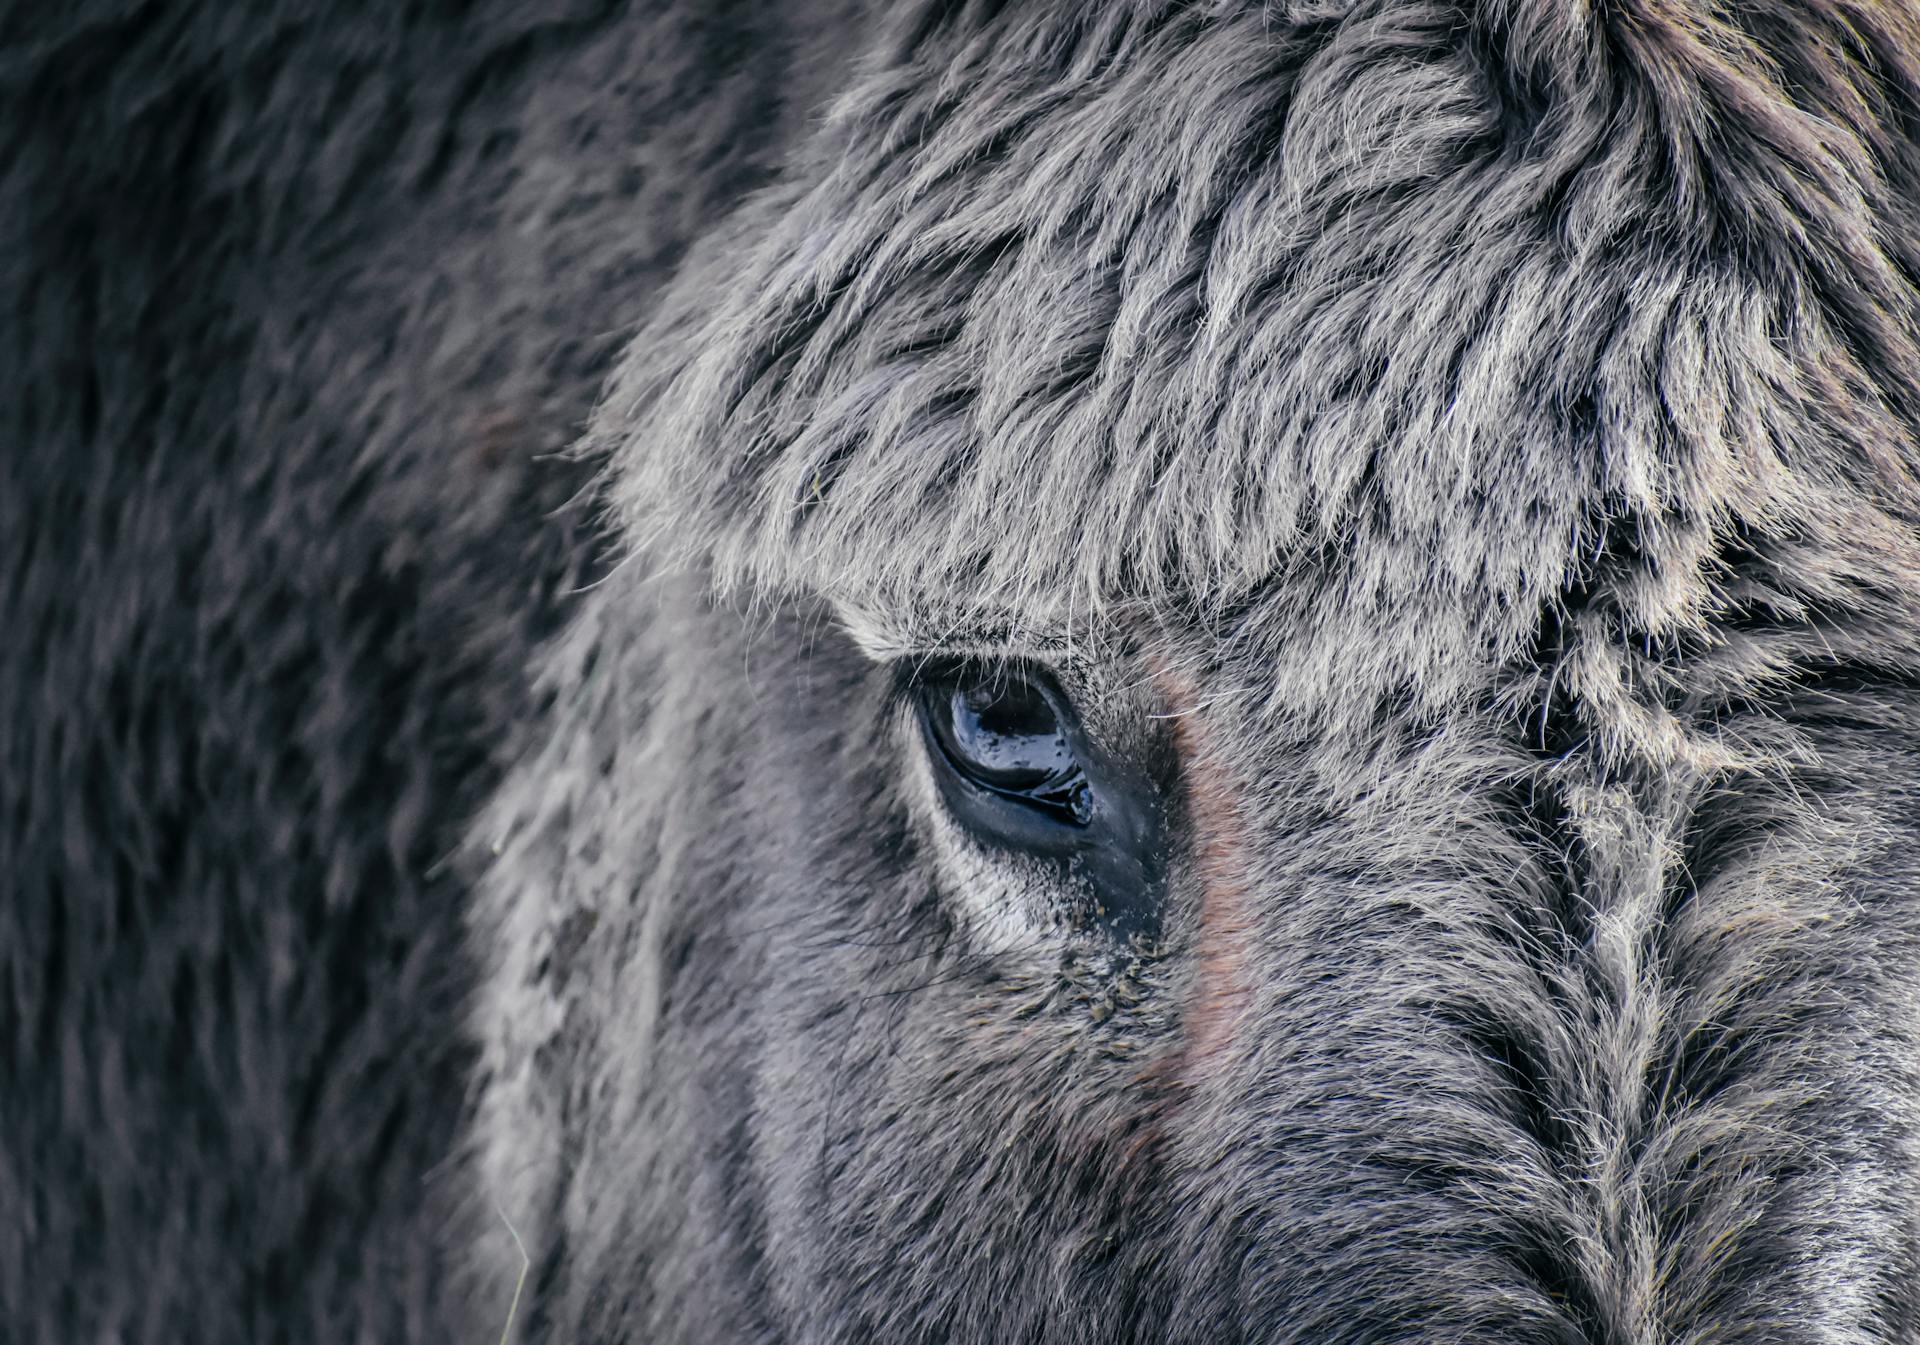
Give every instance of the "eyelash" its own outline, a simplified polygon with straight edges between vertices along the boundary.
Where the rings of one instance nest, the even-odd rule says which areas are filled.
[[[1000,657],[983,654],[936,654],[896,661],[890,668],[883,700],[883,714],[890,720],[897,721],[917,714],[921,698],[930,685],[943,680],[954,680],[963,677],[1016,676],[1012,656]]]

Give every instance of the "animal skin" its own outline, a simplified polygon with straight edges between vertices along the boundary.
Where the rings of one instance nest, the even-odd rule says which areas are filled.
[[[1006,1342],[1670,1345],[1920,1343],[1920,12],[1891,0],[1076,0],[527,6],[69,8],[0,26],[0,341],[12,438],[0,494],[0,1175],[0,1338],[43,1341]],[[1060,863],[998,831],[926,707],[957,677],[1048,688],[1091,778],[1103,844]]]

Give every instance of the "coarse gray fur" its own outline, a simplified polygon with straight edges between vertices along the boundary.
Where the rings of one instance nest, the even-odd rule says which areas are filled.
[[[530,1253],[514,1327],[524,1342],[1554,1342],[1617,1345],[1920,1342],[1920,13],[1871,0],[909,2],[880,15],[743,6],[723,16],[684,6],[581,11],[509,62],[511,97],[490,85],[487,29],[452,25],[384,79],[416,115],[363,126],[398,166],[377,203],[327,211],[350,177],[285,103],[202,108],[190,159],[221,250],[184,252],[16,154],[53,207],[7,205],[5,357],[26,386],[58,390],[0,539],[32,538],[9,579],[1,687],[39,688],[0,746],[10,791],[0,870],[28,875],[0,930],[13,1036],[0,1036],[0,1207],[33,1211],[0,1241],[0,1303],[32,1339],[467,1339],[496,1337]],[[1075,881],[982,842],[947,814],[899,684],[952,650],[1050,667],[1105,753],[1166,766],[1173,784],[1156,937],[1126,945],[1065,920]],[[458,423],[496,385],[528,389],[543,432],[583,414],[603,369],[543,357],[625,340],[584,439],[614,558],[583,595],[555,596],[584,563],[521,485],[476,511]],[[634,143],[667,163],[582,205],[585,166]],[[133,344],[132,401],[61,361],[107,363],[116,331]],[[189,161],[111,146],[158,185]],[[492,142],[483,126],[545,116],[553,135]],[[413,575],[363,608],[342,581]],[[566,619],[527,687],[518,673],[554,615]],[[89,522],[69,535],[35,518],[72,500]],[[470,303],[447,328],[434,278]],[[450,171],[431,127],[460,128]],[[401,41],[366,18],[362,51]]]
[[[502,790],[481,837],[499,850],[474,928],[495,965],[478,1016],[490,1080],[479,1127],[484,1188],[523,1220],[541,1270],[534,1340],[1865,1342],[1920,1339],[1920,530],[1914,15],[1879,5],[1366,3],[921,5],[895,16],[813,142],[694,259],[613,380],[593,425],[633,560],[594,593],[553,660],[554,736]],[[1031,916],[1037,874],[969,843],[942,814],[912,725],[887,702],[888,664],[959,645],[1051,663],[1115,754],[1176,753],[1182,789],[1161,946],[1136,957]]]

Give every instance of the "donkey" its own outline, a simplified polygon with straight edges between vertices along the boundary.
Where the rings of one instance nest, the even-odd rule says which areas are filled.
[[[1920,1341],[1920,200],[1920,14],[1870,3],[1140,4],[916,5],[891,18],[813,140],[692,257],[611,380],[590,432],[629,559],[586,601],[546,666],[552,730],[489,808],[474,937],[491,961],[479,1002],[478,1186],[518,1223],[534,1267],[530,1338],[561,1340],[1551,1342]]]
[[[302,24],[120,31],[168,71],[202,51],[153,146],[121,136],[113,166],[156,189],[193,169],[168,218],[221,246],[188,256],[104,209],[105,169],[9,215],[7,283],[15,370],[65,396],[21,414],[67,457],[15,467],[25,500],[86,510],[72,541],[27,514],[1,686],[36,687],[0,755],[20,791],[0,857],[26,894],[0,925],[17,1024],[0,1059],[0,1179],[30,1213],[0,1240],[0,1297],[31,1338],[592,1341],[1470,1343],[1920,1342],[1920,15],[1889,0],[910,0],[899,5],[484,14],[341,44],[314,127],[256,90],[333,50]],[[96,36],[79,17],[33,61],[39,183],[89,120],[54,98]],[[149,106],[137,68],[88,107]],[[357,51],[413,53],[372,74]]]

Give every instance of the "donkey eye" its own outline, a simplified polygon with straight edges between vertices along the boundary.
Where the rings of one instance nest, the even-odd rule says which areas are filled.
[[[1032,666],[958,662],[902,669],[926,744],[926,756],[944,809],[953,822],[984,844],[1052,864],[1064,876],[1062,913],[1077,930],[1099,925],[1120,939],[1153,934],[1158,924],[1158,898],[1163,882],[1164,774],[1146,754],[1138,758],[1092,741],[1067,695],[1044,669]]]
[[[921,688],[922,721],[931,744],[935,768],[948,776],[949,796],[957,792],[970,819],[990,831],[1028,831],[1034,822],[1084,829],[1093,817],[1093,793],[1077,747],[1079,732],[1064,695],[1033,672],[960,669],[928,679]]]

